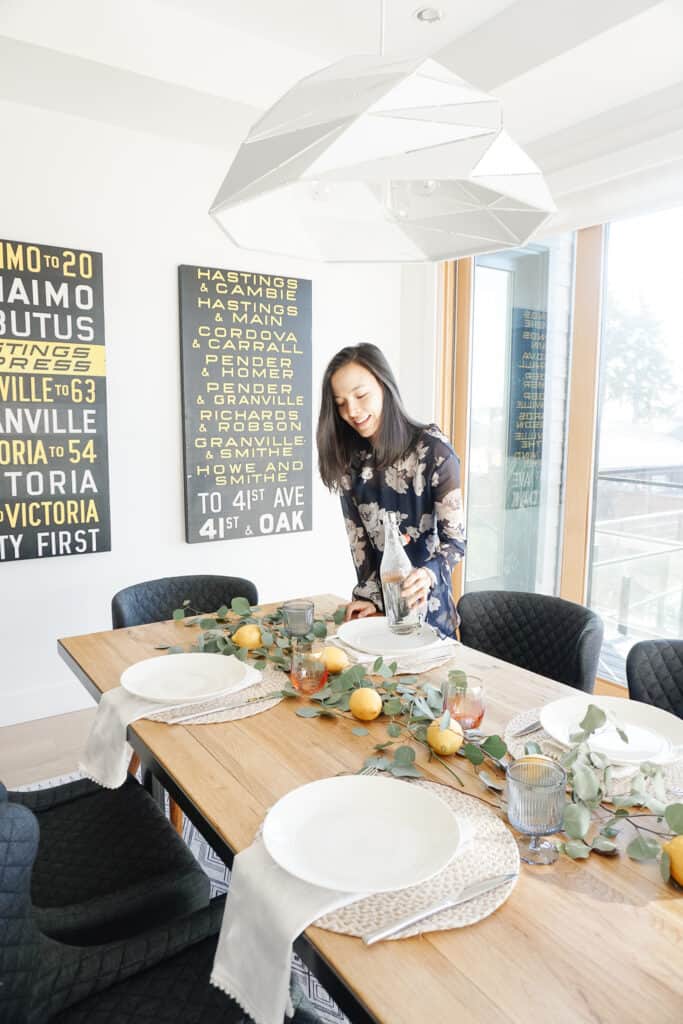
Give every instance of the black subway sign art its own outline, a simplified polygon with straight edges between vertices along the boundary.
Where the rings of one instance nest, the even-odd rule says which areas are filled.
[[[311,281],[303,279],[198,266],[180,266],[179,277],[186,520],[186,538],[189,543],[306,531],[311,529],[312,420],[311,415]]]

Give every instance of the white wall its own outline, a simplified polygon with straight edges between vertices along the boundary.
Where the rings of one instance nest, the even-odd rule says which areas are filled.
[[[343,345],[369,339],[380,345],[400,375],[401,267],[395,266],[327,267],[236,250],[206,214],[230,161],[228,151],[176,142],[24,106],[0,103],[3,156],[0,166],[0,234],[6,238],[101,251],[104,257],[104,294],[107,356],[112,552],[0,564],[0,725],[53,715],[90,705],[90,700],[57,655],[56,638],[110,628],[110,599],[119,588],[150,577],[197,572],[244,575],[254,580],[264,601],[323,591],[349,594],[354,576],[337,501],[321,488],[314,469],[314,530],[310,533],[189,545],[184,542],[177,285],[177,264],[198,264],[309,277],[313,279],[313,346],[314,418],[317,412],[319,380],[328,358]]]

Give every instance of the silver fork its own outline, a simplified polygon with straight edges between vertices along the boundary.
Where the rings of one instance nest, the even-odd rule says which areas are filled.
[[[375,767],[370,766],[366,766],[356,773],[357,775],[373,776],[379,774],[379,770]]]

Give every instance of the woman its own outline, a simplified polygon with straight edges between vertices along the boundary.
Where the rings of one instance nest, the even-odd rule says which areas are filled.
[[[379,571],[384,541],[383,514],[387,511],[399,512],[406,551],[414,567],[403,584],[403,594],[411,607],[427,604],[427,621],[445,636],[454,636],[457,620],[452,593],[451,574],[454,566],[464,555],[465,541],[458,457],[437,426],[420,424],[409,417],[403,408],[396,380],[382,352],[375,345],[364,343],[342,349],[330,362],[324,374],[317,437],[320,476],[328,488],[339,492],[358,582],[346,612],[346,620],[384,611]]]

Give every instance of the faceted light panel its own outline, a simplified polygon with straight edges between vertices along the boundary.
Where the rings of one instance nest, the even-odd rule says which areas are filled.
[[[360,55],[345,59],[299,82],[255,124],[235,157],[210,212],[234,243],[243,248],[331,262],[419,262],[460,257],[522,245],[555,209],[539,169],[501,127],[501,103],[466,83],[433,59],[413,58],[402,60]]]

